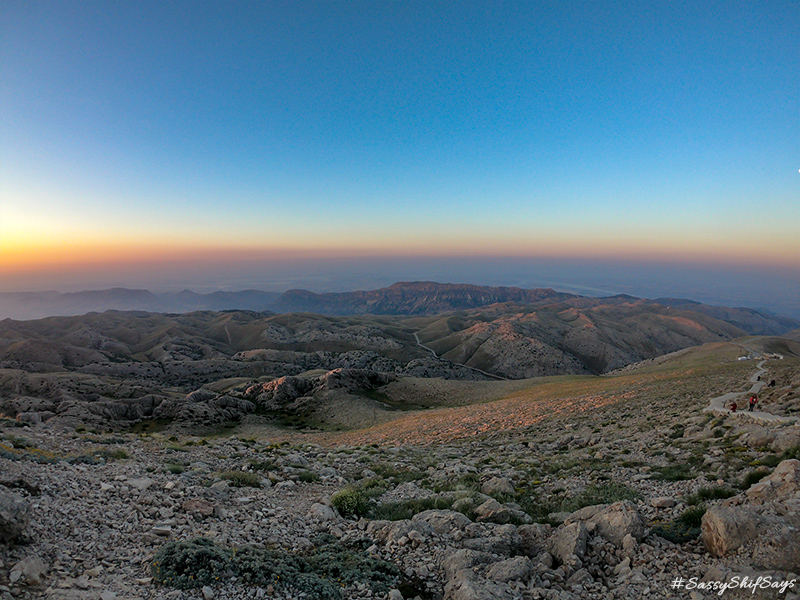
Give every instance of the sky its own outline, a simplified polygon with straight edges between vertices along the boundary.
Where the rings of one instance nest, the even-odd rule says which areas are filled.
[[[707,298],[800,313],[800,2],[547,1],[238,1],[6,1],[0,4],[0,291],[124,287],[227,289],[305,287],[325,292],[419,278],[501,285],[555,284],[563,288]]]

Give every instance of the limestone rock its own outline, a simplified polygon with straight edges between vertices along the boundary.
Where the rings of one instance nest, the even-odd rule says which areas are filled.
[[[18,495],[10,492],[7,492],[0,488],[0,542],[10,542],[16,540],[23,533],[29,522],[30,505],[25,499]]]
[[[527,557],[518,556],[495,563],[488,569],[486,577],[492,581],[499,582],[520,581],[527,583],[533,571],[533,562]]]
[[[214,511],[214,505],[207,500],[201,499],[191,499],[184,502],[182,506],[183,511],[197,518],[203,518],[210,517]]]
[[[337,513],[329,506],[319,503],[313,503],[305,517],[308,519],[316,519],[322,521],[329,521],[337,519]]]
[[[644,537],[647,530],[637,508],[632,502],[626,500],[613,503],[591,520],[596,524],[598,533],[616,546],[620,547],[625,536],[629,534],[638,541]]]
[[[763,518],[753,511],[742,507],[715,506],[709,509],[704,515],[701,523],[702,539],[708,551],[715,557],[720,557],[738,548],[758,535],[759,528],[764,522]]]
[[[771,447],[777,452],[783,452],[795,447],[800,446],[800,427],[796,426],[785,428],[778,432]]]
[[[552,529],[551,525],[541,524],[526,524],[518,527],[517,530],[520,537],[520,551],[525,555],[532,558],[540,555],[546,548],[546,540]]]
[[[509,479],[502,477],[493,477],[484,483],[481,488],[481,492],[488,495],[501,494],[506,494],[513,495],[515,492],[514,488]]]
[[[742,441],[746,443],[749,448],[756,449],[769,447],[775,440],[775,433],[771,430],[765,427],[759,426],[755,426],[742,437]]]
[[[412,523],[424,523],[433,528],[433,530],[440,534],[448,534],[452,531],[466,528],[472,522],[469,518],[462,514],[455,511],[445,510],[427,510],[413,516]]]
[[[676,504],[676,499],[669,497],[658,497],[650,499],[650,505],[656,508],[673,508]]]
[[[570,556],[576,556],[582,560],[585,554],[588,535],[586,527],[582,522],[560,525],[553,535],[548,541],[548,551],[563,564]]]
[[[48,570],[47,566],[43,560],[37,556],[31,556],[23,559],[13,566],[9,577],[11,582],[19,581],[27,585],[34,586],[39,585],[42,581]]]

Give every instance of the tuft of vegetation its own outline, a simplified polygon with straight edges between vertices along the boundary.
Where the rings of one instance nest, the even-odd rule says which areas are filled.
[[[275,462],[270,460],[264,461],[256,461],[253,460],[249,461],[250,467],[255,471],[268,471],[275,470],[278,468]]]
[[[658,522],[651,530],[651,534],[657,535],[674,543],[681,544],[697,539],[701,533],[701,520],[706,511],[706,507],[703,503],[687,509],[677,518],[668,522]]]
[[[433,496],[428,498],[408,500],[402,502],[379,504],[371,507],[367,514],[368,518],[376,520],[386,520],[395,521],[399,520],[410,519],[415,515],[424,511],[433,509],[442,510],[448,510],[452,508],[456,499],[449,496]]]
[[[269,585],[288,591],[298,591],[310,597],[322,600],[338,600],[342,598],[341,588],[347,585],[358,584],[366,585],[376,594],[385,594],[398,583],[400,576],[398,566],[370,556],[363,550],[370,542],[364,541],[348,546],[339,543],[330,535],[318,538],[313,549],[303,554],[294,554],[274,549],[249,547],[230,549],[219,546],[211,540],[203,538],[168,543],[156,553],[150,569],[155,583],[182,589],[194,588],[215,583],[222,578],[235,576],[245,583],[262,586]]]
[[[706,504],[699,504],[699,505],[685,509],[678,518],[679,521],[689,527],[700,527],[702,518],[707,509]]]
[[[186,541],[168,543],[157,552],[151,565],[151,573],[156,583],[182,589],[197,587],[214,583],[230,569],[232,553],[225,549],[219,547],[211,540],[204,538],[197,538]]]
[[[333,494],[331,498],[331,506],[337,510],[341,516],[346,518],[352,516],[361,517],[366,514],[368,507],[368,500],[365,494],[361,490],[351,487],[347,487]]]
[[[76,455],[68,454],[62,454],[29,446],[22,448],[0,443],[0,457],[15,461],[26,460],[41,464],[52,464],[63,460],[71,464],[86,464],[95,465],[114,460],[129,458],[128,454],[125,450],[119,449],[112,450],[103,448]]]
[[[573,512],[585,507],[601,504],[608,504],[622,500],[627,500],[634,501],[640,497],[639,493],[624,484],[612,481],[604,484],[588,486],[583,492],[571,498],[565,499],[561,505],[561,511],[566,512]]]
[[[312,471],[308,470],[303,470],[298,473],[298,481],[305,483],[311,483],[316,482],[320,480],[320,476]]]
[[[261,478],[257,474],[244,471],[227,471],[219,473],[219,478],[229,481],[232,486],[237,487],[246,487],[261,488]]]
[[[700,489],[695,493],[690,495],[685,498],[685,503],[691,506],[699,504],[705,501],[729,498],[736,495],[738,492],[730,488],[721,486],[712,486],[710,487],[704,487]]]
[[[763,467],[751,471],[746,474],[739,485],[740,489],[746,490],[754,484],[757,483],[771,472],[771,469]]]
[[[657,474],[657,479],[671,482],[691,479],[695,476],[691,469],[687,464],[680,463],[662,467],[658,466],[652,468]]]

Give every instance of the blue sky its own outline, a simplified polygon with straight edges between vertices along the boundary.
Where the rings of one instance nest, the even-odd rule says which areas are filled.
[[[168,279],[192,264],[198,286],[232,285],[223,275],[234,270],[247,280],[247,264],[284,260],[335,258],[351,272],[368,257],[405,258],[401,271],[412,275],[421,258],[507,257],[510,265],[522,260],[606,261],[624,270],[633,260],[675,264],[731,265],[782,272],[776,291],[800,276],[800,4],[796,2],[303,2],[9,2],[0,7],[0,265],[5,287],[64,287],[69,280],[100,286],[110,282],[140,285]],[[477,284],[491,273],[478,269],[470,275]],[[219,268],[203,270],[211,255]],[[252,270],[254,285],[265,278]]]

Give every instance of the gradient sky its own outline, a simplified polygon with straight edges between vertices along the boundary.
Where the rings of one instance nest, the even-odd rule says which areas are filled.
[[[387,280],[423,277],[431,260],[483,266],[459,276],[479,284],[516,265],[593,265],[678,265],[710,273],[779,273],[772,286],[800,304],[800,131],[800,2],[548,1],[500,2],[375,1],[151,2],[5,0],[0,6],[0,290],[127,286],[266,287],[291,266],[297,279],[316,277],[313,265],[354,278],[365,263]],[[329,276],[318,288],[342,287]],[[282,265],[271,280],[265,265]],[[506,282],[518,283],[519,273],[511,270]]]

